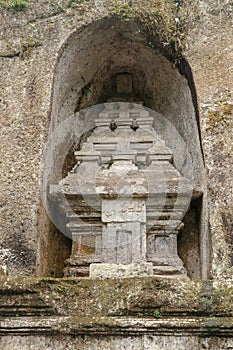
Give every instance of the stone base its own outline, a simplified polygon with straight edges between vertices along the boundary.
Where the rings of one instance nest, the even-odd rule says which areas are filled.
[[[91,263],[99,263],[98,256],[97,258],[89,257],[73,257],[75,258],[70,258],[65,261],[65,267],[63,270],[63,276],[66,277],[88,278],[89,276],[89,268]]]
[[[97,279],[112,279],[119,278],[140,277],[152,275],[153,275],[153,264],[151,263],[144,263],[138,264],[134,263],[126,265],[120,264],[94,263],[90,265],[90,278]]]
[[[155,276],[171,278],[178,277],[183,277],[188,278],[186,270],[183,265],[179,265],[174,266],[170,265],[155,265],[151,262],[138,263],[126,264],[114,264],[102,263],[95,261],[91,262],[91,259],[66,259],[66,266],[63,271],[64,277],[74,277],[83,278],[104,279],[125,278],[132,277]]]
[[[156,276],[174,277],[184,277],[188,278],[186,270],[184,267],[185,266],[153,266],[153,275]]]
[[[152,277],[145,277],[132,279],[112,280],[77,279],[21,277],[8,277],[7,283],[0,279],[0,312],[1,316],[0,329],[0,350],[7,350],[100,350],[199,350],[228,350],[233,349],[233,317],[232,293],[233,281],[231,277],[226,279],[201,281],[176,280]],[[210,299],[212,303],[210,308]]]
[[[65,267],[63,270],[63,276],[66,277],[71,277],[69,278],[77,277],[79,278],[83,277],[88,278],[89,276],[89,266],[74,267],[76,266],[72,267]]]

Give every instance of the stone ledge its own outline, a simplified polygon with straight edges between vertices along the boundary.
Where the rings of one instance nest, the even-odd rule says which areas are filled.
[[[233,279],[214,281],[190,281],[186,279],[175,278],[149,277],[97,280],[89,279],[67,278],[62,279],[48,278],[17,277],[0,279],[0,316],[5,317],[26,316],[43,317],[47,316],[78,317],[93,317],[125,316],[136,317],[138,313],[152,315],[156,310],[164,317],[233,317]]]
[[[233,336],[233,318],[210,317],[206,318],[200,317],[166,317],[159,319],[155,319],[151,317],[144,317],[140,318],[130,317],[83,317],[79,318],[73,317],[46,317],[38,318],[28,317],[24,318],[20,317],[1,320],[0,335],[30,335],[34,334],[43,335],[61,334],[78,335],[141,335],[145,334],[162,335],[179,335],[222,336]]]

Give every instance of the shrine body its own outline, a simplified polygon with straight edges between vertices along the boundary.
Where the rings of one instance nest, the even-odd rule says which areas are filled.
[[[179,276],[188,276],[177,251],[177,236],[183,225],[182,220],[189,206],[193,189],[191,180],[181,175],[173,163],[173,151],[167,147],[152,125],[153,119],[143,106],[138,105],[132,110],[126,105],[122,104],[120,109],[114,111],[113,104],[109,103],[106,111],[98,114],[95,119],[95,126],[89,136],[82,138],[82,143],[77,142],[78,150],[74,151],[76,159],[76,166],[56,185],[50,185],[50,192],[52,197],[59,200],[60,209],[66,213],[66,227],[72,239],[72,252],[63,271],[65,276],[104,278],[126,277],[150,275]]]

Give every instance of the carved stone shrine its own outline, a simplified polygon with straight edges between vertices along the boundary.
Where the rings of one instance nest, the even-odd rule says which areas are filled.
[[[89,135],[83,137],[75,154],[77,163],[71,172],[56,185],[50,185],[50,194],[59,200],[60,209],[64,211],[66,216],[66,226],[72,239],[72,250],[70,258],[66,262],[64,276],[72,276],[100,278],[109,278],[150,275],[173,276],[186,276],[186,271],[177,252],[177,236],[183,224],[182,219],[188,207],[192,192],[191,182],[180,174],[173,164],[173,153],[158,135],[152,126],[153,120],[142,106],[138,105],[138,109],[132,109],[108,110],[96,116],[95,127]]]

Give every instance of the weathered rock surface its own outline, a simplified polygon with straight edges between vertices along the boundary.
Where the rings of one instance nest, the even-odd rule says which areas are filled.
[[[177,13],[173,2],[154,1],[132,1],[132,6],[122,1],[111,1],[111,9],[105,0],[85,1],[42,1],[31,0],[28,7],[19,12],[0,5],[0,62],[1,68],[0,93],[1,153],[0,210],[1,214],[0,251],[0,265],[4,266],[0,273],[1,331],[0,347],[7,350],[58,349],[152,350],[169,348],[175,350],[198,349],[223,350],[233,348],[232,337],[232,276],[233,272],[232,235],[232,119],[233,105],[232,88],[233,74],[232,63],[233,45],[231,0],[183,1]],[[173,121],[187,143],[196,138],[195,118],[199,119],[206,174],[204,175],[198,147],[193,147],[193,159],[196,171],[195,177],[200,188],[205,187],[205,175],[208,186],[208,195],[205,205],[209,213],[205,221],[209,223],[209,234],[204,240],[212,253],[210,264],[206,263],[212,280],[207,282],[148,278],[115,280],[32,279],[28,277],[15,278],[14,275],[33,275],[36,268],[37,274],[49,276],[61,276],[65,259],[70,256],[70,242],[53,228],[41,203],[38,182],[40,166],[50,129],[50,119],[57,125],[81,109],[107,100],[111,94],[110,75],[117,73],[117,67],[128,67],[126,62],[131,62],[132,72],[145,72],[132,82],[137,86],[138,99]],[[195,242],[196,211],[194,205],[190,221],[192,226],[191,243]],[[198,248],[187,253],[186,259],[198,262]],[[192,276],[200,278],[199,266]],[[183,59],[179,61],[180,45],[183,49]],[[5,277],[5,265],[11,278]],[[87,129],[94,126],[87,120]],[[138,60],[133,58],[136,50]],[[207,257],[202,255],[202,260],[207,261]],[[102,91],[106,94],[100,99]]]

